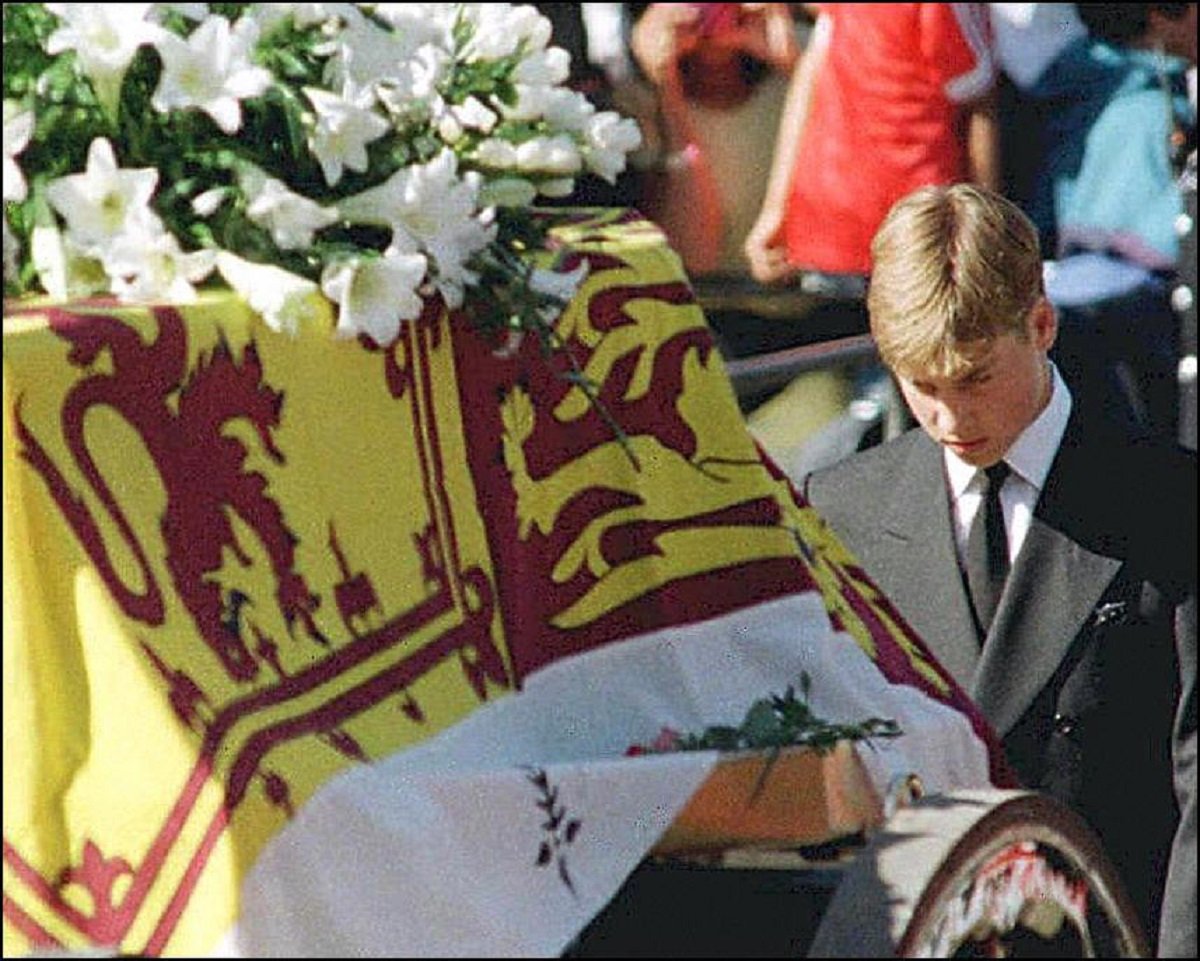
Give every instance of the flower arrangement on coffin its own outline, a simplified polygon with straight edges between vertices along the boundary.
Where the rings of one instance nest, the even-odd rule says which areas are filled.
[[[339,337],[367,336],[384,346],[433,294],[497,337],[535,331],[547,348],[553,345],[552,323],[583,277],[533,267],[531,255],[543,246],[545,223],[530,210],[538,198],[567,196],[585,171],[614,181],[641,137],[635,122],[596,108],[566,85],[570,55],[552,44],[550,23],[532,7],[501,4],[293,3],[4,4],[4,272],[6,297],[40,292],[64,300],[108,293],[125,302],[190,302],[199,287],[228,285],[277,330],[292,332],[309,323],[332,322]]]
[[[712,725],[699,732],[683,732],[664,726],[650,744],[633,744],[625,752],[629,756],[699,750],[739,751],[748,750],[767,750],[776,755],[781,749],[791,746],[805,746],[819,753],[826,753],[843,740],[870,742],[872,738],[891,738],[900,736],[902,732],[895,720],[873,717],[854,723],[835,723],[818,717],[810,706],[811,677],[805,670],[800,676],[800,696],[790,684],[782,695],[772,693],[753,702],[739,725]]]
[[[894,720],[872,716],[857,722],[832,722],[817,715],[810,705],[811,676],[802,670],[799,694],[790,684],[782,695],[773,693],[753,701],[739,725],[713,724],[698,732],[681,732],[665,725],[651,743],[629,745],[625,753],[629,757],[651,756],[680,751],[715,750],[722,754],[717,766],[655,847],[661,853],[766,844],[790,847],[826,843],[837,844],[882,821],[882,805],[850,749],[852,742],[863,742],[872,747],[874,738],[898,738],[903,732]]]

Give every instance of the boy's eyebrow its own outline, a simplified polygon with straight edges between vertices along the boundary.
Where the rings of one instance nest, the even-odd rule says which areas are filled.
[[[980,362],[954,375],[931,375],[924,373],[903,377],[915,386],[924,387],[939,382],[946,384],[957,385],[991,374],[991,359]]]

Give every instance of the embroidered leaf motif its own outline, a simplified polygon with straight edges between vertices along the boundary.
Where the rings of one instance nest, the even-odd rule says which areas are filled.
[[[575,890],[574,885],[567,868],[566,862],[564,857],[560,855],[557,864],[559,877],[570,891],[575,894]]]
[[[544,834],[535,861],[536,866],[544,867],[555,861],[560,880],[575,895],[575,889],[566,860],[566,848],[574,841],[582,826],[580,818],[568,818],[566,809],[560,802],[558,788],[550,784],[548,777],[543,769],[527,769],[527,779],[538,789],[539,795],[534,805],[548,816],[539,823]]]

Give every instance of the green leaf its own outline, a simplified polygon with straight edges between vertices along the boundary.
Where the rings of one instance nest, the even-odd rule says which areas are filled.
[[[757,744],[764,744],[775,743],[780,734],[781,728],[779,718],[774,708],[769,701],[759,700],[754,703],[747,713],[742,723],[742,733],[745,740],[750,743]]]

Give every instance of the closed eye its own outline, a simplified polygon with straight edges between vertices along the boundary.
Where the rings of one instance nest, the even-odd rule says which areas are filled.
[[[959,380],[960,386],[975,386],[987,383],[992,377],[990,370],[984,369],[978,369],[966,375]]]

